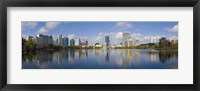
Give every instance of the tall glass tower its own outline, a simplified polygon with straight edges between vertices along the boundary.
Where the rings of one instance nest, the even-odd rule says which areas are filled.
[[[131,37],[131,34],[129,33],[123,33],[122,45],[124,46],[128,46],[128,41]]]
[[[105,36],[106,47],[107,45],[107,48],[110,44],[109,36]]]
[[[58,45],[62,46],[63,42],[61,33],[59,36],[58,34]]]
[[[63,44],[64,46],[68,46],[69,45],[68,41],[70,40],[66,37],[64,37],[63,40]]]

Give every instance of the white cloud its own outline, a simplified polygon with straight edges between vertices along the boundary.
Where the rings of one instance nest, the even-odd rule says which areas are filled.
[[[118,32],[115,34],[115,38],[118,39],[122,39],[123,33],[124,32]]]
[[[72,34],[68,35],[68,38],[71,39],[75,39],[76,37],[76,35],[75,34]]]
[[[48,31],[44,28],[46,27],[41,27],[43,28],[40,28],[38,32],[40,33],[44,33]]]
[[[45,33],[56,28],[61,22],[46,22],[45,26],[40,28],[38,32],[39,33]]]
[[[174,26],[170,28],[168,27],[164,28],[164,30],[166,30],[170,32],[178,32],[178,25],[174,25]]]
[[[97,36],[94,40],[98,42],[99,41],[102,39],[102,36]]]
[[[171,36],[170,35],[169,40],[178,39],[178,36],[173,35],[175,36]]]
[[[105,36],[109,36],[109,37],[111,44],[116,45],[120,44],[122,41],[123,36],[123,32],[103,32],[105,33],[100,33],[94,38],[95,39],[90,41],[94,41],[91,43],[98,43],[96,42],[103,44],[105,43]],[[134,41],[139,40],[141,42],[144,40],[144,36],[140,33],[131,33],[131,37]]]
[[[141,40],[143,38],[141,33],[132,33],[131,36],[131,38],[137,40]]]
[[[35,22],[22,22],[22,29],[25,30],[34,29],[37,25],[37,23]]]
[[[27,35],[23,34],[22,35],[22,36],[25,40],[27,37]]]
[[[116,24],[116,28],[119,30],[127,30],[132,28],[133,26],[131,23],[127,22],[119,22]]]
[[[116,45],[121,43],[122,41],[123,32],[103,32],[105,33],[100,33],[96,36],[95,37],[93,41],[92,39],[93,42],[91,43],[98,43],[96,42],[103,44],[105,43],[105,36],[109,36],[110,42],[112,44]]]
[[[151,38],[158,40],[162,37],[158,35],[156,36],[144,36],[144,40],[150,41]]]

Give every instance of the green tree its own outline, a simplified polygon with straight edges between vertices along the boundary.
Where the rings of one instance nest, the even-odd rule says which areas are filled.
[[[33,40],[29,38],[25,44],[25,48],[29,50],[33,50],[36,49],[37,45],[37,44],[33,42]]]
[[[22,36],[22,49],[26,48],[25,47],[26,41]]]
[[[162,49],[166,49],[170,48],[171,42],[164,37],[163,36],[160,40],[159,38],[159,48]]]
[[[52,44],[48,44],[48,48],[51,49],[55,48],[54,47],[54,45]]]

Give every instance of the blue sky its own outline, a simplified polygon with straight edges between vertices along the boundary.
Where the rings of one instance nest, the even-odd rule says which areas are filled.
[[[61,34],[64,36],[71,38],[87,38],[89,43],[89,44],[93,44],[97,42],[104,44],[104,38],[107,34],[110,38],[111,44],[117,44],[121,43],[122,39],[122,34],[123,32],[127,32],[131,33],[131,36],[133,40],[139,40],[141,44],[142,43],[148,43],[151,36],[157,39],[158,39],[162,37],[167,37],[165,38],[171,39],[178,38],[178,22],[37,22],[23,21],[22,24],[22,36],[24,37],[31,36],[35,36],[38,34],[53,35],[54,38],[57,38],[58,35]]]

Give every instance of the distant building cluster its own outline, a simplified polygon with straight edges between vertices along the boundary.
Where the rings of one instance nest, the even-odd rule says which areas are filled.
[[[29,39],[31,39],[36,43],[38,48],[41,48],[46,47],[50,44],[53,44],[53,41],[52,36],[42,35],[43,34],[38,34],[38,35],[34,37],[30,36],[27,37],[27,41]]]
[[[51,36],[40,34],[38,34],[38,35],[34,37],[32,36],[28,36],[26,40],[31,39],[37,44],[37,48],[43,48],[48,46],[49,44],[59,46],[76,46],[87,47],[88,45],[88,39],[86,38],[79,38],[69,39],[69,38],[64,36],[64,38],[61,34],[56,37],[58,38],[54,38]],[[103,46],[103,45],[99,43],[95,43],[94,46],[95,47],[104,47],[108,48],[113,47],[130,47],[140,45],[153,45],[157,43],[158,43],[158,38],[154,37],[150,37],[149,39],[149,43],[145,44],[141,44],[139,43],[140,41],[136,39],[132,39],[131,33],[124,32],[122,36],[122,42],[117,45],[110,45],[110,41],[111,43],[109,36],[105,36],[105,46]],[[174,39],[170,41],[174,44],[177,44],[178,43],[178,39]]]
[[[158,38],[154,37],[150,37],[150,43],[157,43],[158,42]]]
[[[126,46],[129,47],[139,45],[139,40],[133,40],[131,36],[131,33],[123,33],[122,40],[122,46]]]
[[[88,41],[87,38],[78,39],[80,38],[72,39],[67,38],[69,37],[63,37],[60,33],[60,36],[59,34],[57,38],[53,39],[53,37],[51,36],[40,34],[38,34],[38,35],[34,37],[33,36],[29,36],[28,35],[27,40],[30,39],[31,39],[37,44],[37,48],[43,48],[48,46],[49,45],[64,46],[86,46],[88,45]]]

